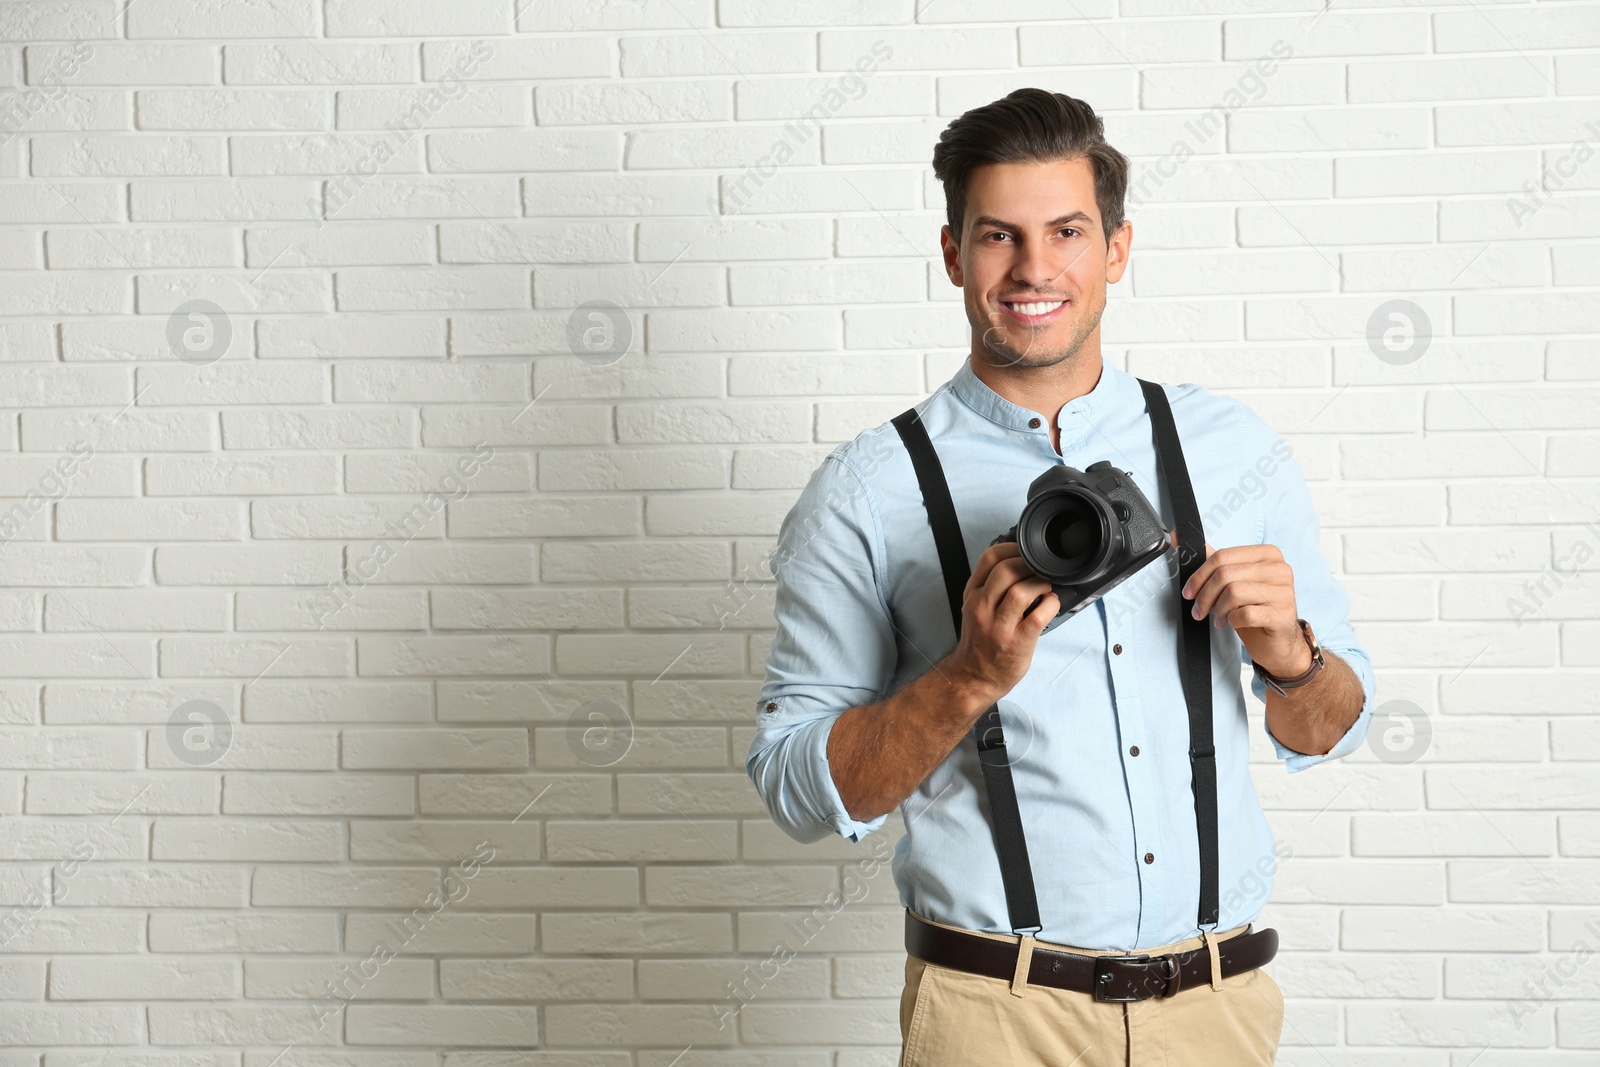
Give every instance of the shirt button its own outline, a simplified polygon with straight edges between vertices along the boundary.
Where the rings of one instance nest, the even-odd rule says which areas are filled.
[[[1030,419],[1028,424],[1030,428],[1038,428],[1041,424],[1041,420],[1036,417]]]
[[[1113,650],[1114,654],[1120,655],[1122,652],[1122,646],[1119,642],[1113,646]]]
[[[765,709],[768,713],[777,711],[777,706],[776,702],[767,702]]]
[[[1144,857],[1144,862],[1147,864],[1152,864],[1154,861],[1154,857],[1153,853],[1147,852]]]
[[[1139,746],[1135,745],[1130,747],[1130,755],[1137,757],[1140,753]]]

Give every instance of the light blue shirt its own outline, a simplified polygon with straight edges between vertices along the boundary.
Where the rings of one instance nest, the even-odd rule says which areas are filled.
[[[1040,638],[1027,676],[999,703],[1044,926],[1038,938],[1079,947],[1133,951],[1198,936],[1199,859],[1179,650],[1175,552],[1170,552]],[[930,527],[909,456],[887,421],[834,450],[817,469],[783,524],[771,563],[777,575],[776,624],[746,767],[774,820],[792,837],[809,843],[834,832],[856,841],[885,824],[887,814],[863,823],[847,814],[831,775],[825,749],[832,724],[846,709],[883,700],[954,649],[955,634]],[[1275,544],[1293,570],[1297,608],[1323,645],[1353,668],[1365,692],[1360,716],[1327,755],[1300,755],[1267,734],[1290,773],[1347,754],[1365,739],[1376,688],[1371,663],[1348,622],[1349,599],[1326,565],[1312,501],[1290,447],[1248,405],[1195,384],[1166,385],[1208,542],[1214,547]],[[1045,416],[1002,399],[973,374],[969,360],[950,381],[917,406],[945,469],[970,561],[1017,521],[1030,482],[1052,464],[1084,468],[1101,458],[1130,473],[1171,529],[1177,524],[1159,478],[1152,429],[1137,379],[1106,362],[1092,391],[1067,403],[1059,413],[1061,455],[1053,449]],[[902,903],[926,918],[970,929],[1011,934],[981,769],[969,734],[900,807],[906,828],[891,865]],[[1214,730],[1218,780],[1219,930],[1255,921],[1270,893],[1276,866],[1274,839],[1248,770],[1249,728],[1239,671],[1251,659],[1231,626],[1211,629]]]

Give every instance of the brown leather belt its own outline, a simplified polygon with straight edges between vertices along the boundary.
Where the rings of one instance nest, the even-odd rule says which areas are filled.
[[[1035,945],[1027,978],[1030,983],[1091,993],[1096,1001],[1122,1002],[1172,996],[1186,987],[1210,984],[1210,954],[1204,945],[1189,951],[1159,955],[1131,954],[1093,956],[1065,952]],[[911,955],[932,964],[1010,981],[1015,975],[1019,945],[1017,941],[988,938],[935,925],[906,910],[905,949]],[[1216,942],[1223,979],[1262,966],[1274,958],[1280,941],[1275,929],[1253,930],[1253,924],[1240,934]]]

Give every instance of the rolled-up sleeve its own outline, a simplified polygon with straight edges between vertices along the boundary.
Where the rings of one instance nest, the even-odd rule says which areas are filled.
[[[821,464],[784,520],[771,562],[777,581],[775,606],[776,626],[756,714],[757,727],[746,761],[746,769],[774,821],[790,836],[805,843],[820,840],[831,831],[855,841],[884,824],[887,814],[865,822],[853,819],[845,809],[829,768],[826,745],[834,722],[845,710],[880,699],[893,672],[896,654],[893,629],[881,583],[884,547],[882,525],[866,482],[840,448]]]
[[[1326,754],[1303,754],[1285,746],[1267,729],[1269,739],[1291,773],[1349,754],[1363,743],[1370,723],[1376,692],[1375,676],[1370,657],[1359,642],[1349,620],[1350,601],[1347,593],[1331,573],[1321,546],[1320,524],[1302,471],[1286,442],[1246,404],[1238,403],[1245,441],[1258,442],[1249,455],[1261,457],[1256,464],[1268,487],[1263,500],[1261,543],[1276,545],[1292,568],[1298,614],[1307,620],[1324,650],[1345,660],[1360,681],[1364,695],[1360,713],[1342,737]],[[1265,702],[1267,689],[1252,671],[1250,685],[1257,698]],[[1241,643],[1241,660],[1247,666],[1253,662]]]

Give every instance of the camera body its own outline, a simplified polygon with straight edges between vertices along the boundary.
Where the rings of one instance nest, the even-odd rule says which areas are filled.
[[[1082,471],[1069,466],[1051,467],[1029,485],[1027,500],[1016,525],[990,543],[1017,542],[1024,561],[1036,576],[1048,580],[1062,607],[1044,631],[1048,632],[1157,558],[1170,547],[1168,532],[1158,513],[1128,474],[1102,459]],[[1037,607],[1038,599],[1027,610]]]

